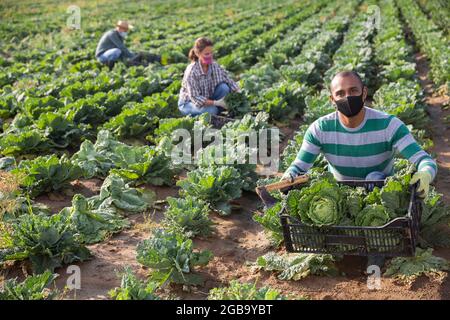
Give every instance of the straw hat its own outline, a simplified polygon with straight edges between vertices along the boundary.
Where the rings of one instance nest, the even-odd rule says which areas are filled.
[[[116,27],[120,27],[124,29],[128,29],[132,30],[134,27],[134,26],[130,24],[126,21],[122,20],[119,20],[116,25]]]

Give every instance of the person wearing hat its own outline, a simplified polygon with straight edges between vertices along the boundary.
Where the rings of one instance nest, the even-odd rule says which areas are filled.
[[[107,31],[101,38],[97,46],[95,55],[98,61],[102,63],[107,65],[111,70],[117,60],[122,59],[132,59],[135,55],[127,49],[127,48],[124,44],[124,40],[127,36],[129,30],[133,29],[133,26],[126,21],[119,20],[117,24],[115,29]]]

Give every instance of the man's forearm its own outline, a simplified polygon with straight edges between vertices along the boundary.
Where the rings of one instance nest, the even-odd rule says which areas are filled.
[[[295,177],[304,173],[307,172],[307,168],[305,171],[305,168],[302,168],[301,164],[297,163],[299,162],[297,159],[293,161],[293,162],[285,172],[285,174],[289,174],[293,177]]]
[[[124,57],[129,58],[133,57],[133,55],[124,44],[118,37],[119,36],[112,35],[114,36],[110,37],[111,41],[116,45],[118,49],[120,49]]]
[[[195,106],[199,107],[203,107],[208,99],[202,96],[192,96],[191,94],[190,99]]]
[[[428,172],[431,176],[433,181],[435,179],[437,172],[437,166],[435,161],[430,157],[426,157],[420,161],[417,167],[417,170],[423,172]]]
[[[133,58],[134,56],[134,54],[125,47],[124,48],[125,52],[123,53],[125,53],[125,57],[128,58]]]

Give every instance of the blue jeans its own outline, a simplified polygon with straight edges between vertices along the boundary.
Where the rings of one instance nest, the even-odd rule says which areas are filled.
[[[370,173],[366,176],[365,180],[383,180],[388,176],[382,172],[376,171]],[[368,184],[367,188],[370,192],[371,191],[374,189],[375,185],[373,184]]]
[[[196,116],[201,114],[207,112],[213,115],[216,115],[220,113],[220,107],[214,106],[215,105],[210,106],[198,107],[190,101],[183,101],[182,102],[180,98],[178,105],[180,112],[184,115],[189,115]],[[230,93],[231,89],[226,83],[222,82],[216,86],[213,95],[209,98],[213,100],[218,100],[224,97]]]
[[[120,57],[122,53],[120,49],[116,48],[115,48],[107,50],[103,53],[97,58],[98,60],[99,61],[104,64],[109,62],[113,62],[117,61]]]

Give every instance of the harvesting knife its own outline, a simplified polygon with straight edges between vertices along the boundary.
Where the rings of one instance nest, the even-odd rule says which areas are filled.
[[[276,204],[277,200],[268,193],[271,191],[279,190],[300,184],[305,183],[310,179],[307,175],[302,175],[295,178],[291,181],[287,180],[283,180],[275,183],[273,183],[263,186],[256,187],[255,191],[261,199],[265,206],[269,208]]]

